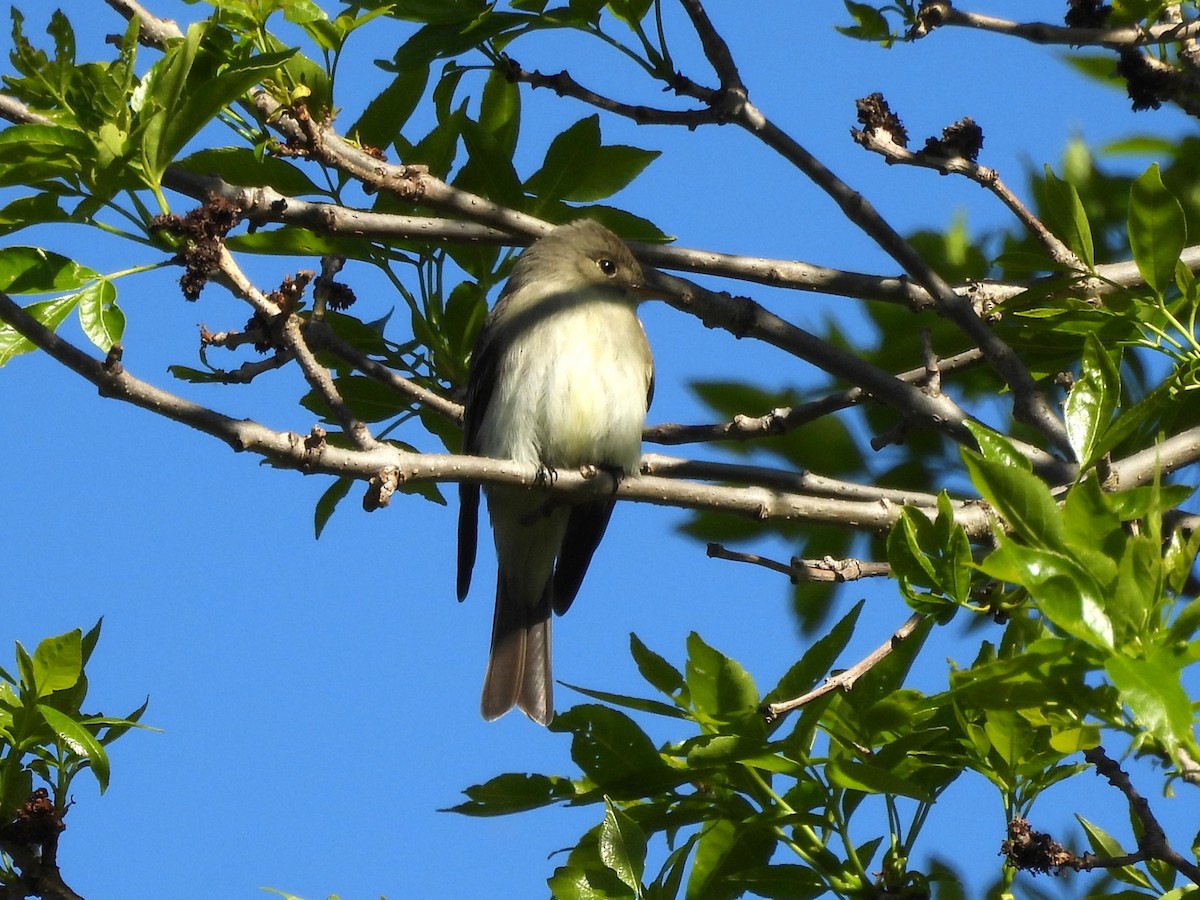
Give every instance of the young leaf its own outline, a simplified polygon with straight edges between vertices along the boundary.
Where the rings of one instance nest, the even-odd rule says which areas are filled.
[[[1095,264],[1093,239],[1087,216],[1077,190],[1071,183],[1060,179],[1047,166],[1045,183],[1047,202],[1047,208],[1042,211],[1050,228],[1074,254],[1085,268],[1092,269]]]
[[[973,484],[1020,538],[1026,542],[1056,550],[1064,549],[1066,545],[1064,528],[1060,512],[1045,483],[1028,471],[986,459],[970,451],[963,450],[962,455]]]
[[[120,340],[123,334],[126,320],[123,312],[116,304],[116,289],[112,282],[105,278],[101,278],[89,285],[78,293],[78,312],[82,329],[90,341],[102,351],[107,352]]]
[[[0,289],[9,294],[29,294],[48,293],[78,289],[100,277],[98,273],[64,256],[38,247],[17,246],[4,248],[0,256]]]
[[[642,676],[649,684],[665,694],[672,697],[685,685],[683,675],[666,659],[648,648],[635,634],[630,633],[630,652]]]
[[[612,800],[605,796],[605,815],[599,831],[599,853],[602,862],[617,874],[618,878],[632,890],[637,898],[642,896],[641,880],[644,872],[647,844],[645,834],[633,819],[613,805]]]
[[[1086,472],[1096,461],[1096,450],[1101,436],[1109,426],[1120,400],[1120,380],[1117,368],[1096,335],[1090,333],[1086,338],[1080,372],[1065,403],[1065,423],[1068,437],[1082,472]]]
[[[1186,243],[1186,228],[1183,210],[1179,202],[1163,185],[1158,164],[1154,163],[1133,182],[1130,189],[1128,227],[1131,248],[1139,271],[1149,287],[1161,296],[1166,292],[1173,282],[1177,260]]]
[[[72,294],[54,300],[35,303],[25,307],[25,311],[49,330],[54,331],[74,308],[78,300],[78,295]],[[0,368],[8,363],[13,357],[35,350],[35,345],[10,326],[6,324],[0,324]]]
[[[98,782],[101,794],[106,790],[109,782],[110,772],[109,762],[106,751],[86,727],[69,716],[46,704],[38,704],[37,708],[49,726],[72,753],[89,761],[91,769]]]
[[[82,642],[82,632],[76,629],[58,636],[44,639],[38,645],[32,657],[32,669],[39,697],[45,697],[54,692],[72,687],[77,683],[83,671]]]
[[[1122,702],[1129,707],[1138,723],[1164,744],[1169,751],[1193,743],[1191,702],[1181,683],[1179,666],[1163,652],[1143,659],[1115,654],[1105,661],[1105,670],[1120,694]]]

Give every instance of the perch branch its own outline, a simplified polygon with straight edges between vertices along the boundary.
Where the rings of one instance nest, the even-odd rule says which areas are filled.
[[[612,479],[593,470],[562,470],[550,486],[537,468],[509,461],[475,457],[411,453],[383,442],[370,449],[343,448],[288,432],[276,432],[252,420],[231,418],[133,377],[124,366],[107,366],[44,327],[4,293],[0,291],[0,319],[54,359],[97,386],[102,396],[118,399],[219,438],[237,451],[248,451],[305,474],[317,473],[369,481],[385,472],[395,484],[467,481],[537,488],[551,494],[580,497],[602,495],[655,505],[724,511],[763,520],[777,519],[802,521],[883,532],[897,520],[900,508],[896,503],[808,496],[759,486],[736,487],[686,482],[648,475],[625,479],[615,486]],[[985,510],[964,505],[960,518],[969,535],[980,539],[991,532]]]

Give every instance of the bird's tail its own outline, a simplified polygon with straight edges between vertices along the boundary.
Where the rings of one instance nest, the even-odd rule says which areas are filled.
[[[517,596],[503,570],[499,573],[490,652],[482,693],[481,710],[484,720],[494,720],[516,706],[535,722],[547,726],[553,717],[551,666],[551,626],[552,582],[547,577],[538,603],[529,603],[526,597]]]

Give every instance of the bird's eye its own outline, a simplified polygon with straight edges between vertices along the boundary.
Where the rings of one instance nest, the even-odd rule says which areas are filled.
[[[615,276],[617,272],[617,264],[613,259],[606,257],[602,257],[597,260],[597,264],[601,271],[606,277],[611,278]]]

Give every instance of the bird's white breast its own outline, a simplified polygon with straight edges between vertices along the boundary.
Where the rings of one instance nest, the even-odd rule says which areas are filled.
[[[497,379],[480,432],[481,451],[486,455],[555,467],[572,467],[588,464],[617,466],[635,473],[641,453],[641,431],[644,426],[651,359],[643,330],[632,305],[606,298],[574,303],[536,321],[512,339],[498,363]]]

